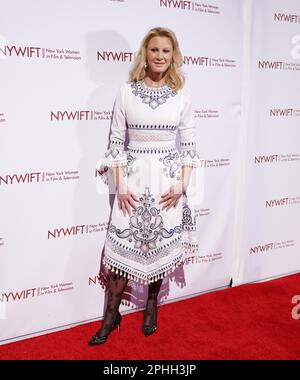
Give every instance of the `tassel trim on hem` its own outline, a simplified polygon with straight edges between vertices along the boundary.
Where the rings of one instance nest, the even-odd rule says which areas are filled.
[[[146,285],[148,285],[159,280],[164,278],[184,263],[184,257],[186,254],[197,253],[199,250],[199,243],[193,243],[185,241],[182,241],[181,245],[183,250],[182,251],[182,255],[179,260],[179,261],[174,264],[170,269],[163,272],[159,274],[152,275],[145,279],[127,272],[126,270],[117,267],[117,266],[107,263],[104,256],[103,262],[104,266],[109,270],[114,273],[118,274],[122,277],[132,281]],[[102,286],[104,284],[100,282]]]
[[[104,266],[109,270],[114,273],[118,274],[122,277],[132,281],[146,285],[148,285],[166,277],[168,274],[172,273],[175,269],[183,264],[183,260],[181,259],[176,263],[174,264],[172,268],[160,274],[156,274],[147,279],[142,278],[137,276],[135,276],[117,267],[107,263],[104,258]]]

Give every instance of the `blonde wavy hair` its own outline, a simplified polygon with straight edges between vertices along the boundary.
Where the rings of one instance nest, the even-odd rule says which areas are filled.
[[[174,91],[181,89],[185,83],[185,79],[184,75],[181,70],[181,66],[183,65],[183,58],[179,46],[177,38],[174,32],[168,28],[156,27],[148,31],[142,41],[139,49],[135,56],[131,69],[129,73],[129,81],[138,81],[144,79],[146,75],[146,69],[144,65],[146,61],[146,53],[149,42],[152,38],[157,36],[162,37],[168,37],[171,41],[173,49],[173,58],[172,62],[168,68],[165,77],[165,81],[167,85],[171,87]]]

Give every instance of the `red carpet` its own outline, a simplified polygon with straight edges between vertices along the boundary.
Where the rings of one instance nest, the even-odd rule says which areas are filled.
[[[300,319],[292,319],[291,311],[294,306],[291,302],[292,297],[300,293],[300,273],[267,282],[255,284],[250,284],[205,294],[186,300],[162,306],[159,310],[158,319],[158,329],[155,334],[147,338],[143,336],[141,330],[142,312],[130,314],[123,317],[120,334],[115,330],[110,336],[108,342],[101,346],[91,347],[87,346],[87,341],[99,326],[100,322],[96,322],[39,337],[0,346],[0,359],[167,359],[300,359]]]

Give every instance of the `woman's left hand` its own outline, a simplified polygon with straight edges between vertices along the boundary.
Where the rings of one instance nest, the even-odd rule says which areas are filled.
[[[172,185],[168,191],[161,195],[161,199],[162,198],[159,202],[159,204],[163,203],[162,211],[166,208],[166,212],[167,211],[172,207],[176,208],[177,205],[181,196],[184,192],[183,184],[182,181],[179,181]]]

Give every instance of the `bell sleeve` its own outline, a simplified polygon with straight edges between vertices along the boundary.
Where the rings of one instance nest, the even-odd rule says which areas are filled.
[[[200,157],[196,149],[195,132],[195,127],[193,119],[193,113],[191,95],[189,88],[185,87],[183,91],[183,101],[182,110],[180,116],[180,121],[178,127],[180,138],[180,152],[181,166],[199,167],[200,165],[199,161]]]
[[[124,147],[126,128],[126,118],[124,98],[125,97],[124,88],[124,84],[122,84],[119,89],[114,103],[111,124],[110,128],[111,132],[109,140],[109,146],[104,155],[100,160],[97,165],[101,178],[105,184],[108,184],[109,179],[108,178],[109,174],[112,174],[112,167],[123,167],[125,173],[127,170],[127,156]]]

